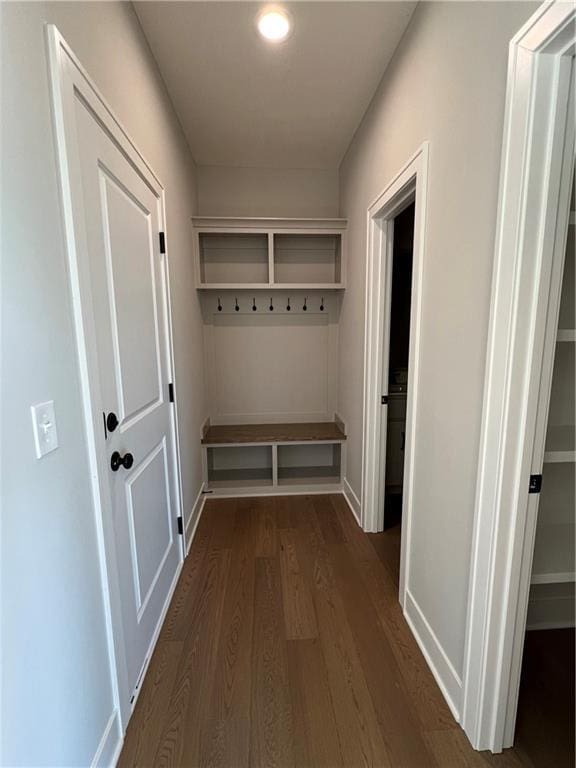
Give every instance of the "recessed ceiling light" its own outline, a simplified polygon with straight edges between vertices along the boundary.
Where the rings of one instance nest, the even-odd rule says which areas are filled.
[[[263,12],[258,18],[257,25],[260,34],[266,39],[273,42],[281,42],[287,38],[291,29],[291,24],[288,16],[283,10],[277,9]]]

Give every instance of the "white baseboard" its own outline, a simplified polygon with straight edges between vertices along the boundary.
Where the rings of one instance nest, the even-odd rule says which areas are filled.
[[[439,641],[414,598],[407,588],[405,604],[404,616],[425,658],[456,721],[460,723],[460,712],[462,696],[462,681],[456,672]]]
[[[185,523],[185,547],[186,555],[188,554],[202,513],[207,495],[204,492],[204,482],[202,484],[199,491],[188,519]]]
[[[109,768],[116,765],[121,749],[123,741],[120,726],[120,722],[118,714],[118,710],[114,709],[107,723],[95,754],[91,763],[91,768]]]
[[[346,477],[344,479],[342,492],[360,527],[362,527],[362,518],[361,503]]]

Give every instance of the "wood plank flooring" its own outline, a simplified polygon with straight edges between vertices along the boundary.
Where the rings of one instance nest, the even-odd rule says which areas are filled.
[[[298,768],[376,766],[384,768],[504,767],[535,766],[514,749],[498,756],[474,752],[451,715],[402,616],[393,579],[369,538],[360,530],[341,495],[208,500],[172,602],[127,732],[119,766],[197,766]]]

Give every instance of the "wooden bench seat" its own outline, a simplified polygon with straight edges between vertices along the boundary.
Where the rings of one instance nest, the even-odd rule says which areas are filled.
[[[321,442],[342,442],[346,440],[346,436],[340,427],[336,422],[320,422],[316,423],[259,424],[223,425],[213,425],[208,428],[202,440],[203,445],[242,444],[250,443],[254,444]]]

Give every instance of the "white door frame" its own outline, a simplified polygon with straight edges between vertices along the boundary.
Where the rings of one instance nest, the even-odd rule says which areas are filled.
[[[410,331],[402,518],[403,524],[401,551],[400,602],[404,605],[405,587],[408,562],[412,512],[415,436],[419,371],[420,328],[427,196],[427,181],[429,146],[426,141],[415,153],[368,208],[367,217],[367,244],[364,391],[362,505],[362,523],[364,530],[373,532],[383,530],[384,481],[385,470],[382,459],[385,454],[386,425],[384,421],[387,409],[381,405],[381,395],[388,392],[388,382],[383,380],[383,363],[387,353],[383,346],[387,337],[386,326],[390,320],[393,243],[393,220],[410,202],[415,201],[415,209]]]
[[[576,46],[574,5],[554,2],[542,5],[511,41],[510,50],[491,309],[477,488],[464,667],[462,724],[474,748],[497,752],[513,743],[537,509],[528,494],[529,476],[542,472],[542,457],[535,444],[539,387],[542,376],[547,319],[552,314],[553,266],[555,248],[567,232],[557,220],[563,198],[568,211],[569,189],[562,171],[566,141],[573,146],[574,134],[568,118],[568,100],[571,60]]]
[[[124,732],[136,700],[129,689],[127,671],[111,498],[108,480],[109,467],[102,426],[103,407],[98,374],[96,335],[86,239],[83,222],[83,205],[81,189],[81,166],[75,141],[74,92],[79,93],[158,198],[165,232],[165,203],[163,186],[108,106],[105,100],[55,26],[46,25],[54,127],[56,136],[60,187],[83,406],[101,572],[112,686],[121,733]],[[173,498],[176,504],[176,515],[182,517],[181,485],[177,417],[175,407],[170,418],[175,461]],[[168,263],[166,252],[164,282],[167,332],[168,368],[174,384],[174,373]],[[148,654],[149,661],[182,566],[184,554],[182,537],[180,543],[180,563]]]

